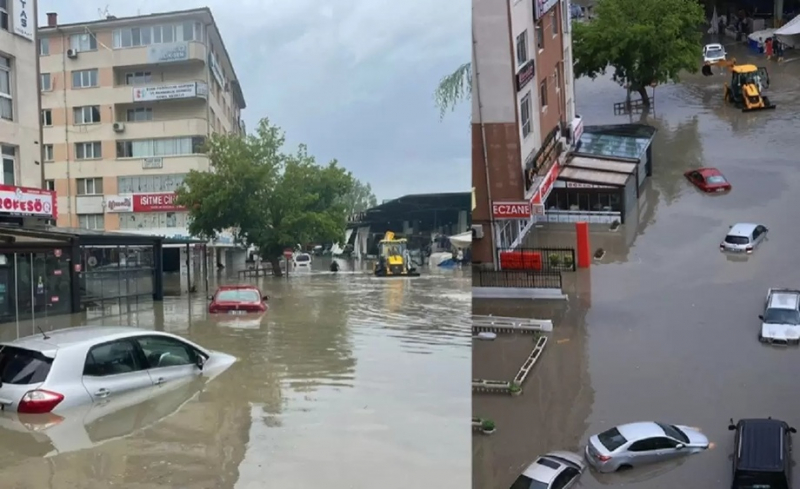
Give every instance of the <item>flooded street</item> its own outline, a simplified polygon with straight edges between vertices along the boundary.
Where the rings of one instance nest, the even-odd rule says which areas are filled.
[[[772,416],[800,426],[799,356],[797,348],[780,349],[763,345],[756,341],[768,287],[800,287],[797,248],[800,238],[797,216],[800,205],[796,117],[800,107],[800,62],[791,60],[781,65],[750,55],[737,46],[728,46],[729,57],[769,67],[772,83],[767,93],[777,110],[747,113],[723,104],[723,84],[730,76],[685,75],[682,85],[657,87],[654,110],[645,121],[658,128],[653,151],[653,176],[645,193],[649,209],[642,214],[634,244],[628,248],[616,240],[593,236],[593,250],[602,241],[608,256],[589,270],[565,275],[572,295],[567,303],[510,303],[475,301],[474,313],[554,319],[555,328],[544,354],[517,398],[475,394],[472,413],[498,422],[495,435],[473,437],[473,488],[507,489],[519,473],[538,456],[550,450],[579,450],[590,436],[622,423],[653,420],[700,427],[717,447],[704,454],[619,474],[584,473],[580,487],[586,489],[614,486],[648,489],[725,487],[730,484],[733,435],[727,430],[728,418]],[[510,378],[533,347],[529,336],[501,338],[494,342],[477,342],[474,348],[474,377]],[[588,125],[639,121],[639,116],[613,116],[612,103],[624,100],[624,90],[608,80],[580,80],[577,85],[578,110]],[[730,258],[717,250],[729,226],[737,222],[758,222],[770,229],[769,239],[750,257]],[[729,195],[713,196],[702,194],[687,182],[682,173],[702,166],[719,168],[734,187]],[[549,241],[547,226],[536,239],[542,245]]]
[[[168,299],[126,315],[93,319],[88,324],[130,325],[176,333],[209,348],[235,355],[239,361],[212,380],[184,383],[156,396],[147,394],[127,405],[98,405],[61,420],[21,419],[15,423],[0,421],[0,478],[3,488],[252,488],[306,489],[319,486],[333,489],[431,487],[459,489],[469,486],[469,396],[470,346],[469,334],[470,278],[461,271],[423,271],[422,277],[410,279],[377,279],[362,271],[331,274],[322,258],[316,271],[291,274],[290,280],[270,278],[253,280],[270,298],[270,308],[262,318],[208,318],[206,293]],[[3,325],[3,340],[32,333],[33,324]],[[45,331],[80,321],[63,316],[36,320]]]

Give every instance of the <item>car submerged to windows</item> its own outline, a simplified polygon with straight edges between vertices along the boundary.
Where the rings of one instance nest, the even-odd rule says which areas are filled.
[[[256,287],[251,285],[229,285],[219,287],[215,294],[209,297],[210,303],[208,309],[210,314],[235,314],[262,313],[267,310],[267,304],[268,296],[262,294],[260,290]]]
[[[800,345],[800,290],[794,289],[786,289],[772,288],[768,290],[763,313],[759,317],[762,323],[758,338],[763,343],[779,345]]]
[[[230,366],[237,358],[224,353],[206,349],[190,341],[168,333],[129,327],[103,326],[87,326],[48,332],[0,343],[0,411],[28,414],[61,413],[78,406],[107,401],[129,393],[200,376]]]
[[[603,473],[629,469],[637,466],[675,459],[684,456],[701,452],[709,448],[709,440],[698,429],[685,426],[648,421],[625,424],[612,428],[590,438],[585,450],[585,457],[594,468]]]
[[[728,232],[723,240],[720,244],[720,251],[724,252],[741,253],[751,254],[756,248],[760,244],[767,238],[768,230],[765,226],[753,223],[739,223],[730,227]]]

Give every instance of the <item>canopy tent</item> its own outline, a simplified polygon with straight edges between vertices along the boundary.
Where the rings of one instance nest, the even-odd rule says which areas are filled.
[[[468,232],[448,237],[452,245],[452,246],[458,249],[462,249],[469,248],[471,245],[472,232],[470,231]]]
[[[779,41],[788,46],[795,47],[800,46],[800,16],[797,16],[780,28],[774,31],[774,33],[778,38]]]

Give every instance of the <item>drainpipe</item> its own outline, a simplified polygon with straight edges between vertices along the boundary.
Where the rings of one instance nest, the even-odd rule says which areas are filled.
[[[38,129],[39,156],[40,176],[40,188],[46,189],[45,178],[45,157],[43,133],[42,108],[42,101],[41,69],[40,42],[38,32],[38,3],[33,1],[33,18],[36,22],[34,41],[34,45],[36,60],[36,69],[37,87],[38,91],[37,96],[37,105],[39,117]]]
[[[474,80],[476,101],[478,105],[478,114],[480,122],[482,143],[483,161],[485,172],[487,196],[487,200],[490,224],[490,232],[493,262],[494,269],[498,270],[498,265],[497,248],[495,238],[495,221],[492,211],[492,202],[491,191],[490,174],[488,166],[488,154],[485,125],[483,118],[479,77],[478,60],[476,49],[475,25],[473,20],[472,31],[472,35],[473,43],[472,47]]]

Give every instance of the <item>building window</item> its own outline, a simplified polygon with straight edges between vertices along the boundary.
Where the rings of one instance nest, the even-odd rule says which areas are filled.
[[[134,109],[128,109],[127,111],[126,118],[127,122],[132,122],[153,121],[153,115],[152,108],[136,108]]]
[[[45,180],[45,189],[51,191],[55,191],[55,184],[54,180]]]
[[[52,113],[51,109],[46,109],[42,110],[42,125],[48,127],[53,125],[52,117]]]
[[[522,66],[528,61],[527,44],[527,30],[525,30],[517,37],[516,44],[516,51],[518,67]]]
[[[540,20],[539,22],[535,24],[535,28],[537,47],[539,50],[544,49],[544,38],[542,25]]]
[[[547,80],[545,80],[541,82],[540,87],[540,100],[542,109],[546,109],[548,104],[547,95]]]
[[[102,146],[100,142],[86,142],[82,143],[75,143],[75,157],[77,160],[98,159],[102,159]]]
[[[74,124],[77,125],[99,123],[101,122],[99,106],[85,106],[83,107],[76,107],[73,109],[74,119]]]
[[[153,44],[169,43],[183,41],[202,41],[202,23],[198,22],[182,22],[184,23],[116,29],[113,33],[113,45],[115,49],[124,48],[146,46]]]
[[[0,0],[0,27],[4,30],[9,31],[9,23],[8,4],[8,0]]]
[[[520,103],[520,119],[522,134],[523,138],[526,138],[531,132],[531,111],[530,92],[528,92],[523,98]]]
[[[54,149],[52,144],[45,144],[44,147],[44,161],[46,162],[50,162],[54,161]]]
[[[104,229],[104,214],[86,214],[84,215],[79,215],[79,227],[86,229],[100,230]]]
[[[89,69],[91,70],[72,71],[72,88],[85,88],[96,87],[99,85],[98,80],[98,69]]]
[[[143,229],[166,228],[186,228],[188,224],[186,212],[151,212],[149,213],[123,213],[119,215],[120,229]]]
[[[561,78],[560,74],[561,62],[557,63],[556,64],[553,76],[554,81],[554,85],[556,92],[560,91],[561,82]]]
[[[152,75],[150,71],[146,72],[139,72],[127,73],[125,76],[125,85],[143,85],[148,84],[152,82]]]
[[[83,34],[75,34],[70,36],[70,48],[79,52],[89,51],[93,51],[97,50],[97,41],[95,35],[91,33],[85,33]]]
[[[188,137],[157,139],[130,141],[118,141],[116,145],[117,149],[117,158],[138,158],[189,155],[202,153],[202,147],[205,142],[205,137],[199,136],[194,137]]]
[[[8,185],[15,185],[15,173],[16,147],[7,145],[2,145],[0,148],[0,153],[2,156],[3,184]]]
[[[12,81],[12,76],[11,59],[8,57],[0,56],[0,118],[8,120],[13,120],[13,98],[11,89]]]
[[[553,10],[550,15],[550,16],[552,23],[552,33],[553,37],[557,36],[559,32],[559,28],[557,19],[556,10]]]
[[[122,194],[127,193],[154,192],[174,192],[183,184],[186,174],[167,174],[165,175],[122,176],[117,178],[118,188],[118,193]]]
[[[44,91],[51,91],[52,89],[52,81],[51,74],[49,73],[42,73],[40,76],[41,90]]]
[[[96,177],[94,178],[81,178],[77,179],[77,195],[103,195],[103,179],[100,177]]]
[[[50,49],[49,38],[43,38],[39,39],[39,52],[40,56],[46,56],[50,54]]]

